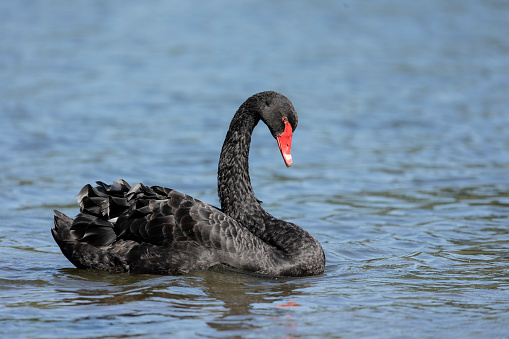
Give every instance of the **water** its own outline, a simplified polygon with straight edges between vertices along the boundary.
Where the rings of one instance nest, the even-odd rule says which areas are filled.
[[[75,2],[53,0],[0,2],[0,231],[0,334],[4,337],[58,338],[141,337],[344,337],[349,338],[406,337],[506,337],[509,332],[509,96],[509,32],[507,28],[509,5],[502,1],[355,2],[351,1],[249,1],[181,2],[171,1]],[[119,180],[169,186],[216,205],[216,168],[220,147],[233,113],[250,94],[269,89],[284,93],[293,101],[300,119],[293,141],[294,166],[286,170],[274,141],[265,127],[256,128],[251,153],[251,175],[255,191],[271,214],[303,226],[319,239],[327,255],[326,273],[320,277],[273,279],[218,271],[194,272],[184,276],[120,275],[73,269],[49,236],[54,207],[72,216],[77,212],[75,196],[86,182]]]

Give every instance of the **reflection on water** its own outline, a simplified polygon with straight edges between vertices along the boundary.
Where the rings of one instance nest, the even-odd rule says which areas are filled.
[[[0,2],[0,111],[0,335],[9,337],[66,338],[132,337],[380,337],[506,337],[509,320],[509,285],[507,281],[509,234],[509,124],[508,103],[509,38],[505,31],[509,8],[504,2],[406,1],[351,2],[347,1],[261,1],[193,3],[154,2],[36,2],[20,0]],[[253,135],[250,165],[253,187],[269,212],[307,228],[323,245],[328,260],[324,276],[294,279],[270,279],[219,269],[176,277],[121,275],[72,269],[51,238],[52,208],[75,216],[77,208],[74,196],[85,183],[118,180],[170,186],[217,206],[216,171],[220,147],[233,112],[250,94],[271,88],[290,97],[299,113],[299,126],[293,138],[293,166],[286,170],[268,130],[258,127]]]
[[[49,282],[43,282],[40,286],[31,281],[30,287],[39,287],[54,288],[54,294],[43,296],[39,296],[30,302],[12,303],[8,307],[15,308],[29,307],[34,309],[58,311],[56,317],[64,317],[71,322],[99,323],[104,322],[124,322],[126,318],[135,323],[149,323],[158,324],[157,330],[169,333],[176,328],[181,328],[182,324],[193,319],[205,319],[208,326],[216,330],[232,332],[253,329],[258,329],[264,327],[253,320],[261,309],[273,309],[267,319],[273,322],[286,322],[288,312],[280,312],[277,308],[301,306],[291,301],[298,298],[301,290],[309,287],[311,282],[301,279],[268,278],[237,273],[219,268],[204,272],[197,272],[184,277],[166,277],[147,275],[114,275],[98,271],[69,269],[59,270]]]

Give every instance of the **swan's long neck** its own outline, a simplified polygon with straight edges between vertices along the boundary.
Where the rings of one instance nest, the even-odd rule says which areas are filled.
[[[273,267],[266,267],[265,273],[276,275],[301,275],[318,274],[323,272],[325,263],[323,250],[317,240],[306,231],[294,224],[277,219],[266,212],[256,198],[251,185],[249,173],[249,152],[252,132],[260,119],[256,111],[256,103],[247,101],[239,109],[232,120],[221,151],[218,169],[218,193],[223,211],[249,230],[270,248],[265,248],[273,261]],[[269,250],[271,247],[274,251]]]
[[[251,216],[259,216],[265,212],[256,198],[251,185],[249,173],[249,152],[252,132],[259,120],[258,116],[244,107],[241,107],[235,115],[231,123],[222,148],[218,168],[218,193],[223,211],[228,215],[241,222],[248,222],[247,218]]]

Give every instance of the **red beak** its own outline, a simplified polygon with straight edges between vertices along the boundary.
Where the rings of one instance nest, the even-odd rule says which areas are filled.
[[[277,142],[285,163],[287,167],[290,167],[292,164],[291,148],[292,134],[292,127],[288,121],[285,121],[285,129],[283,133],[277,137]]]

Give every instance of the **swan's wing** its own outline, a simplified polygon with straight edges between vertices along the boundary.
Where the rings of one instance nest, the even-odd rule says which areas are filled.
[[[221,211],[214,207],[175,190],[157,186],[149,187],[139,184],[132,187],[122,181],[118,181],[110,186],[99,182],[99,186],[93,189],[89,184],[83,188],[79,195],[79,200],[81,211],[73,222],[71,231],[77,239],[95,246],[109,245],[119,239],[128,240],[162,246],[168,246],[173,243],[180,242],[188,242],[208,248],[234,253],[251,248],[257,240],[251,233]]]
[[[237,230],[241,227],[235,221],[216,208],[175,190],[154,186],[148,190],[156,194],[147,200],[147,188],[141,189],[143,197],[136,193],[129,198],[133,207],[132,211],[119,217],[115,226],[116,232],[123,237],[141,242],[146,242],[156,245],[168,245],[169,243],[182,241],[195,242],[208,248],[223,249],[229,251],[237,251],[234,245],[237,234]]]

